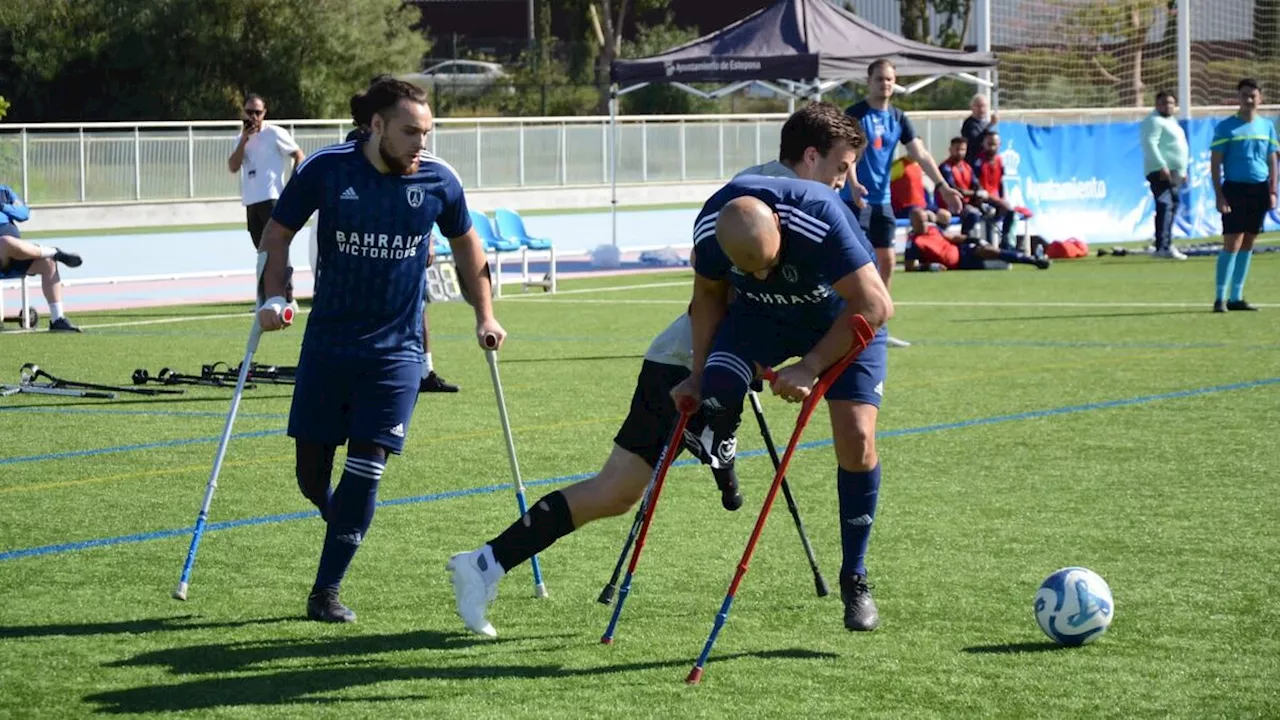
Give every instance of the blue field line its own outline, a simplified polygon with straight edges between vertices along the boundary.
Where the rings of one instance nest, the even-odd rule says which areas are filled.
[[[205,418],[204,417],[225,419],[228,411],[188,411],[166,410],[135,410],[99,408],[71,408],[54,405],[44,406],[12,407],[0,407],[0,413],[37,413],[62,414],[107,415],[175,417]],[[288,413],[241,413],[236,414],[238,419],[288,419]]]
[[[1109,409],[1280,384],[1280,377],[1256,380],[1106,401],[1089,403],[945,423],[877,432],[877,439],[884,439],[933,433],[957,429]],[[65,553],[92,548],[144,542],[192,534],[194,527],[187,527],[75,542],[16,549],[0,553],[0,561]],[[510,490],[514,486],[510,483],[475,487],[381,501],[377,504],[382,507],[425,503]],[[318,512],[310,511],[219,522],[206,525],[206,532],[290,521],[318,516]],[[526,488],[574,482],[591,477],[593,473],[580,473],[525,482]],[[797,450],[815,449],[833,445],[831,438],[799,444]],[[758,457],[766,454],[766,449],[739,452],[738,458]],[[697,460],[690,458],[673,463],[673,467],[685,467],[697,464]]]
[[[170,440],[151,443],[138,444],[36,455],[0,458],[0,466],[24,463],[92,456],[191,445],[219,442],[220,436],[204,437]],[[282,435],[287,431],[284,429],[274,429],[231,434],[231,439],[246,439]]]

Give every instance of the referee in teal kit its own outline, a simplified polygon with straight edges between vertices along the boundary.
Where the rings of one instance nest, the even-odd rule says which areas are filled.
[[[1277,157],[1280,153],[1280,144],[1274,123],[1258,115],[1262,91],[1255,80],[1247,78],[1237,84],[1240,112],[1217,125],[1211,145],[1211,167],[1217,207],[1222,216],[1223,248],[1218,255],[1214,312],[1257,310],[1244,299],[1243,290],[1251,259],[1255,238],[1261,232],[1266,214],[1277,206]]]

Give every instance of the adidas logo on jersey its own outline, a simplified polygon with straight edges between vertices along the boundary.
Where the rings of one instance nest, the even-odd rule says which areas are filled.
[[[360,199],[353,187],[349,187],[341,194],[340,199],[343,200],[356,200]]]
[[[404,438],[405,434],[404,426],[402,423],[397,425],[390,429],[389,433],[395,437]]]

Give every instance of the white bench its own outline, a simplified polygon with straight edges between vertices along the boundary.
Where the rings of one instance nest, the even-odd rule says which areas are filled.
[[[2,326],[6,316],[4,308],[4,288],[9,287],[16,287],[20,288],[21,312],[19,316],[19,327],[24,330],[33,329],[30,320],[30,307],[29,292],[27,284],[27,275],[19,278],[0,282],[0,326]]]

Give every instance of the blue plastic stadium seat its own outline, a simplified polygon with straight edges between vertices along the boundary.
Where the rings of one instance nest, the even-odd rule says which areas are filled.
[[[433,222],[432,229],[432,235],[434,246],[434,251],[437,257],[450,257],[453,251],[447,239],[445,238],[437,225]]]
[[[519,241],[502,239],[495,233],[492,223],[485,214],[477,211],[469,211],[474,227],[485,246],[486,250],[502,252],[514,252],[521,248]]]
[[[522,246],[531,250],[549,250],[552,246],[552,241],[546,239],[529,237],[521,217],[514,211],[499,208],[495,212],[495,217],[498,233],[505,240],[518,242]]]

